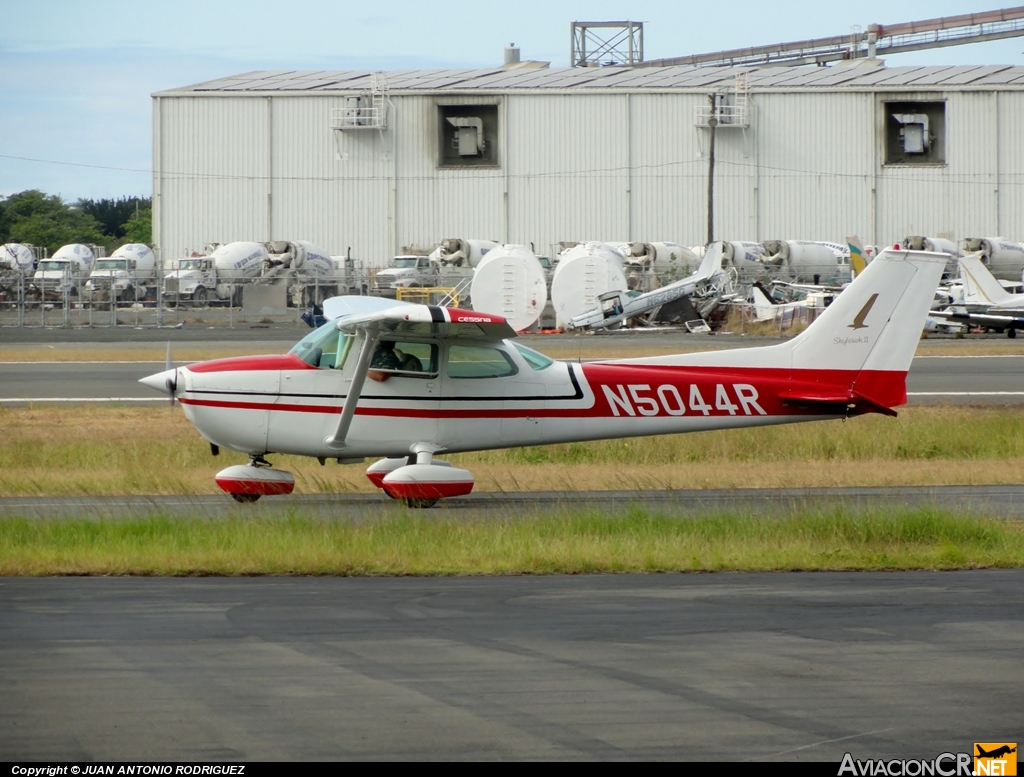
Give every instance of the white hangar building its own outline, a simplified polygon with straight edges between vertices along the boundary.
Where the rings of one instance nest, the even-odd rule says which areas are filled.
[[[828,67],[699,68],[690,66],[553,69],[527,61],[508,68],[389,72],[253,72],[154,94],[154,238],[165,260],[212,241],[308,239],[334,253],[380,266],[409,244],[431,245],[448,236],[536,245],[538,254],[565,240],[666,240],[691,245],[706,242],[711,96],[715,95],[714,238],[732,240],[802,239],[842,241],[850,233],[880,245],[914,234],[955,239],[999,235],[1024,240],[1024,67],[885,67],[876,59]]]

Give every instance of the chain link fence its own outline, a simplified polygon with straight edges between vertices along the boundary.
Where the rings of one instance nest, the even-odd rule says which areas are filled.
[[[36,284],[31,276],[15,274],[0,279],[0,327],[98,328],[105,327],[165,327],[191,323],[214,323],[230,326],[257,323],[296,323],[310,306],[338,294],[370,295],[376,268],[302,280],[292,278],[252,279],[238,278],[199,293],[179,294],[175,279],[151,279],[121,278],[122,284],[104,283],[94,275],[90,282],[66,276],[60,281]]]

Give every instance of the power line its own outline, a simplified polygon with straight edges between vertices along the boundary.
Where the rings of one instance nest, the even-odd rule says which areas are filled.
[[[732,161],[719,158],[715,163],[721,167],[716,175],[723,178],[748,179],[754,175],[778,178],[811,178],[824,177],[848,180],[891,179],[904,183],[984,185],[1024,185],[1024,173],[989,172],[969,173],[950,173],[947,168],[914,170],[907,166],[892,168],[883,167],[881,171],[845,171],[792,168],[750,162]],[[538,180],[579,179],[616,181],[627,175],[649,180],[665,179],[704,180],[706,160],[694,159],[659,163],[517,173],[506,173],[500,170],[458,170],[461,180]],[[323,183],[372,184],[395,181],[409,183],[439,181],[436,175],[377,175],[346,177],[341,175],[295,176],[168,171],[88,164],[0,154],[0,158],[47,164],[153,175],[176,181],[318,182]]]

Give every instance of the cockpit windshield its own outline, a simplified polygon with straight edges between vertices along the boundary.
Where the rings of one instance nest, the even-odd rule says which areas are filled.
[[[351,334],[341,332],[337,329],[335,321],[329,321],[305,337],[291,349],[290,353],[295,355],[303,361],[312,366],[324,369],[341,369],[344,365],[352,346],[354,338]]]

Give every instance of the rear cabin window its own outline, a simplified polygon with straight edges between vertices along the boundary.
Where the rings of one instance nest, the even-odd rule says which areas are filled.
[[[480,346],[451,346],[448,351],[447,375],[451,378],[464,379],[489,378],[510,376],[516,374],[518,370],[508,355],[498,349]]]

